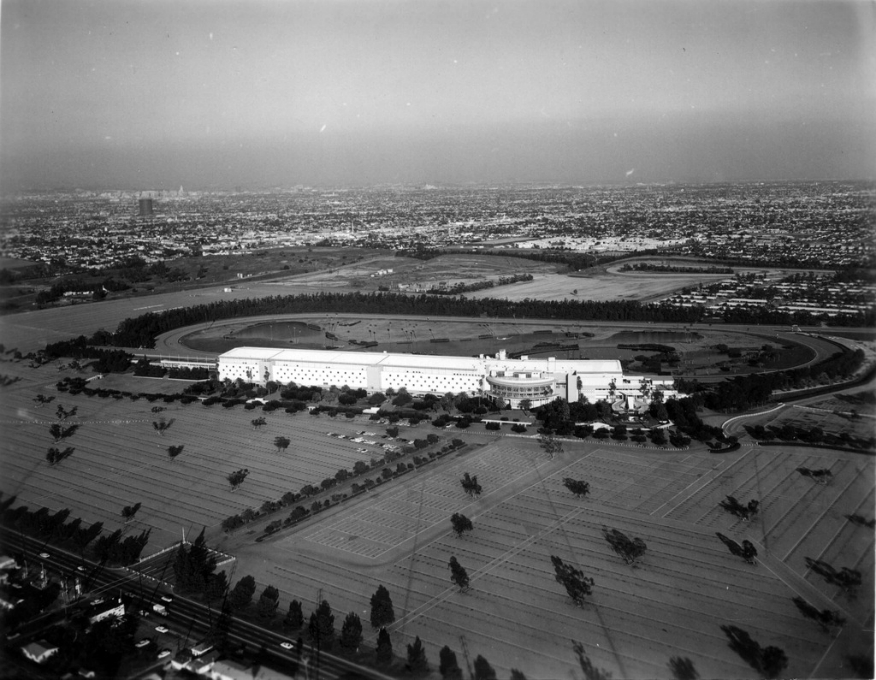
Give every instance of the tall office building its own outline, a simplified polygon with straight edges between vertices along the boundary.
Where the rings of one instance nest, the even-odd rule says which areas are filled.
[[[149,216],[153,215],[153,198],[139,198],[139,216]]]

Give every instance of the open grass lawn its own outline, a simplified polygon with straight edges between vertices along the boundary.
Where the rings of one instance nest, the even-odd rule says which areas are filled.
[[[531,261],[519,258],[470,254],[447,254],[428,260],[420,260],[415,258],[387,256],[369,258],[363,262],[328,271],[319,271],[276,281],[276,285],[282,287],[307,287],[374,291],[381,287],[396,290],[401,286],[403,290],[424,291],[443,283],[451,285],[489,280],[496,280],[500,277],[523,273],[538,275],[556,272],[558,265]],[[392,269],[391,273],[376,275],[378,271]],[[498,287],[490,290],[503,291],[505,287]]]
[[[367,621],[370,597],[381,583],[390,590],[397,618],[390,631],[397,656],[418,636],[427,643],[427,656],[435,668],[441,646],[450,645],[463,665],[462,637],[472,658],[482,653],[504,678],[516,667],[530,678],[578,677],[571,641],[580,640],[595,664],[619,678],[669,678],[667,662],[671,656],[691,657],[701,677],[755,678],[758,674],[729,649],[720,625],[739,625],[763,646],[775,645],[785,650],[790,662],[782,677],[849,675],[821,660],[833,639],[799,614],[791,598],[801,595],[820,608],[839,609],[855,629],[863,628],[873,613],[873,532],[847,523],[843,515],[873,506],[873,462],[867,458],[789,450],[745,449],[729,457],[697,453],[647,453],[627,447],[569,443],[564,453],[549,461],[534,442],[507,437],[432,469],[426,468],[323,519],[280,534],[259,546],[238,547],[237,575],[253,574],[260,586],[275,585],[282,591],[281,610],[292,597],[303,601],[306,614],[320,597],[330,601],[338,623],[351,610]],[[805,569],[806,556],[862,570],[865,581],[856,598],[848,598]],[[589,605],[576,608],[554,578],[550,555],[570,561],[596,580]],[[627,566],[610,548],[600,533],[605,526],[645,540],[649,550],[637,566]],[[760,497],[764,514],[749,524],[740,522],[716,506],[728,493],[744,501]],[[760,564],[751,566],[731,554],[715,536],[717,530],[739,542],[746,538],[758,545]],[[793,471],[799,465],[831,466],[835,478],[829,486],[816,486]],[[471,590],[462,594],[450,583],[449,557],[456,556],[471,578]],[[460,511],[474,521],[474,532],[458,539],[450,530],[449,516]],[[485,492],[478,500],[469,498],[458,483],[464,472],[476,474]],[[590,481],[592,495],[578,500],[561,483],[566,476]],[[849,643],[841,636],[834,651]]]
[[[516,283],[496,288],[466,293],[467,297],[479,298],[490,297],[518,300],[526,299],[553,300],[575,299],[588,300],[650,300],[667,295],[686,286],[696,285],[698,281],[709,280],[708,275],[693,275],[627,276],[623,274],[597,273],[572,276],[564,274],[547,274],[537,273],[533,281]],[[530,271],[529,266],[525,268],[521,267],[521,271]]]

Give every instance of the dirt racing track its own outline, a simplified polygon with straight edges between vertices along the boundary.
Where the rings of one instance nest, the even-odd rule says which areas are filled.
[[[689,656],[702,677],[753,678],[758,674],[729,649],[720,625],[737,625],[762,644],[782,647],[790,661],[785,677],[844,676],[822,658],[834,640],[800,615],[791,598],[800,595],[817,607],[841,610],[851,629],[872,628],[873,532],[848,523],[842,515],[873,506],[873,465],[869,459],[749,448],[732,457],[686,452],[643,453],[630,446],[571,445],[552,461],[532,442],[507,437],[432,471],[427,468],[397,487],[370,494],[349,509],[270,540],[267,546],[239,550],[238,573],[252,573],[258,582],[280,586],[284,599],[303,599],[306,612],[320,592],[339,617],[352,610],[367,618],[369,597],[382,582],[390,590],[398,619],[390,630],[397,655],[418,635],[427,643],[427,657],[436,664],[440,647],[447,644],[462,658],[461,635],[473,657],[482,653],[504,678],[516,667],[530,678],[568,677],[576,666],[570,640],[581,640],[594,663],[619,678],[671,678],[666,664],[671,656]],[[856,597],[849,598],[806,569],[805,556],[862,570],[866,580]],[[575,608],[554,575],[549,556],[557,555],[596,580],[590,604]],[[629,567],[611,550],[601,533],[604,526],[644,540],[649,549],[639,565]],[[765,514],[751,523],[739,522],[716,504],[728,494],[746,500],[760,494]],[[732,555],[714,535],[717,530],[739,542],[748,537],[759,547],[759,565],[750,565]],[[794,471],[799,465],[830,465],[835,477],[829,486],[818,486]],[[449,556],[456,556],[471,578],[471,590],[462,594],[449,582]],[[450,530],[449,516],[460,511],[474,521],[474,531],[458,539]],[[590,481],[592,495],[579,500],[562,485],[564,476]],[[477,475],[485,495],[470,499],[458,483],[465,471]],[[835,653],[847,642],[842,635],[832,648]]]

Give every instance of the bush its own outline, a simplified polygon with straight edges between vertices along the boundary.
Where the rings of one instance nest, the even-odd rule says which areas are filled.
[[[491,430],[496,431],[501,429],[501,427],[500,423],[494,422],[488,422],[484,425],[487,430]]]

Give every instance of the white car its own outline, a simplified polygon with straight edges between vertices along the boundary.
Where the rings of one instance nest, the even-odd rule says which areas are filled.
[[[160,599],[165,602],[170,603],[174,600],[173,599],[171,596],[163,595],[162,595]]]
[[[86,570],[84,566],[80,565],[75,569],[80,572],[85,572]]]
[[[289,641],[282,641],[280,644],[281,647],[288,650],[292,650],[295,646]]]
[[[171,650],[167,649],[163,649],[158,653],[157,658],[160,659],[165,658],[171,654]]]
[[[154,629],[158,632],[163,634],[169,632],[168,628],[162,625],[159,625]]]
[[[136,643],[135,647],[138,648],[142,648],[149,645],[151,641],[147,639],[143,639]]]
[[[39,557],[43,559],[47,559],[50,557],[49,553],[43,552],[42,551],[39,555]]]

